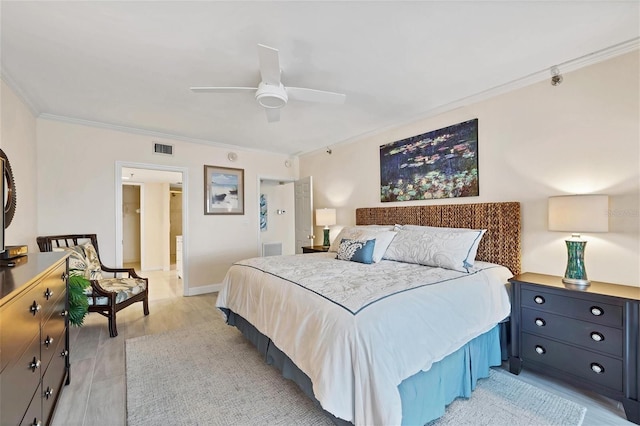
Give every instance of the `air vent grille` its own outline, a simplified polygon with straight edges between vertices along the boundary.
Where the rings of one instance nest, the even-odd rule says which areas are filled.
[[[162,144],[158,143],[154,143],[154,153],[168,155],[173,155],[173,146],[171,145]]]

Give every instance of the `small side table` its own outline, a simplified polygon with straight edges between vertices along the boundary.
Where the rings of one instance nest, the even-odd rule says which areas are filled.
[[[315,245],[313,246],[303,246],[302,249],[303,253],[313,253],[324,252],[328,252],[329,248],[329,246]]]
[[[510,372],[518,375],[523,367],[549,375],[575,385],[604,395],[622,402],[628,420],[640,425],[640,288],[593,281],[589,287],[573,288],[564,284],[561,277],[531,273],[524,273],[510,279],[512,286],[511,344]]]

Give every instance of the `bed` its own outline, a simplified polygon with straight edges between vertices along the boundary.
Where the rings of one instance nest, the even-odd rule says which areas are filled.
[[[354,244],[358,245],[357,257],[366,252],[376,256],[366,239],[336,238],[337,252],[246,259],[233,265],[228,272],[216,303],[230,325],[238,327],[256,346],[268,362],[277,366],[285,376],[292,379],[331,416],[335,423],[370,424],[424,424],[443,414],[445,406],[458,396],[469,397],[478,379],[489,375],[489,367],[501,363],[500,323],[509,317],[510,306],[505,285],[511,276],[520,272],[520,203],[506,202],[431,206],[362,208],[356,210],[356,229],[346,229],[345,235],[375,235],[379,244],[392,234],[383,254],[377,253],[378,261],[369,263],[339,260]],[[440,253],[426,255],[431,249],[411,245],[418,239],[433,235],[457,241],[474,241],[474,247],[461,264],[455,256],[450,268]],[[430,259],[436,259],[440,267],[428,266]]]

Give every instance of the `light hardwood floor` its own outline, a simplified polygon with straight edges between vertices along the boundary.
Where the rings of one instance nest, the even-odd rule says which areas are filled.
[[[63,388],[52,424],[56,426],[95,425],[126,425],[125,339],[179,329],[186,329],[192,325],[208,321],[211,315],[217,315],[215,305],[216,294],[182,297],[182,281],[177,279],[175,269],[169,272],[141,272],[140,275],[148,277],[150,282],[150,315],[145,317],[142,312],[142,305],[137,303],[119,312],[117,323],[119,335],[113,339],[109,337],[106,318],[94,313],[87,316],[84,327],[79,328],[73,327],[70,333],[71,361],[71,384]],[[523,370],[518,377],[524,381],[588,407],[583,426],[621,425],[633,425],[626,420],[620,403],[598,395],[565,385],[558,381]],[[170,386],[171,378],[167,376],[167,386]]]

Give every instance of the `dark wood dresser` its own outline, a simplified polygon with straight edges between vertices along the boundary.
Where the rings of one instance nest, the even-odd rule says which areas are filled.
[[[26,262],[14,267],[0,267],[0,425],[37,425],[49,423],[63,385],[69,383],[69,352],[67,280],[68,274],[67,253],[55,252],[29,254]]]
[[[523,367],[543,373],[623,402],[628,421],[640,424],[640,288],[592,281],[590,286],[581,289],[565,285],[560,277],[530,273],[514,276],[510,281],[512,285],[511,346],[510,371],[518,375]]]

